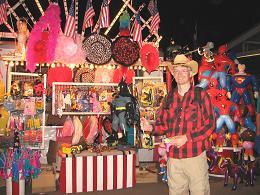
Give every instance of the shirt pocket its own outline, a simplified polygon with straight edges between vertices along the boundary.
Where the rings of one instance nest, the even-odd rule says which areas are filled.
[[[190,106],[185,109],[184,118],[186,122],[195,122],[197,120],[198,116],[197,117],[198,113],[198,109],[197,106],[193,105],[188,105]]]

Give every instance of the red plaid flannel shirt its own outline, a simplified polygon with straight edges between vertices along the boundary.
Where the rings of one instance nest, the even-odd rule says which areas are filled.
[[[201,90],[201,101],[194,101],[194,91],[195,87],[191,87],[182,98],[178,93],[176,88],[173,92],[173,95],[166,98],[159,110],[157,115],[157,119],[154,126],[155,133],[160,135],[165,134],[170,137],[181,135],[186,135],[188,140],[183,146],[179,148],[172,146],[170,148],[168,157],[173,158],[178,158],[178,159],[194,157],[200,155],[204,151],[210,146],[209,137],[215,128],[215,117],[212,104],[209,95],[203,90]]]

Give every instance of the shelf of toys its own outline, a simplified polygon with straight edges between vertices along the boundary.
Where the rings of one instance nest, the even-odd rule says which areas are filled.
[[[116,90],[115,89],[118,84],[114,83],[90,83],[68,82],[53,82],[52,87],[52,114],[55,115],[106,115],[110,114],[110,108],[109,104],[112,100],[112,97]]]
[[[32,73],[28,73],[10,72],[8,78],[7,90],[10,94],[4,102],[4,106],[9,112],[10,118],[10,122],[9,127],[10,131],[18,134],[19,136],[20,144],[25,147],[28,147],[32,149],[43,149],[44,145],[44,138],[45,118],[46,86],[46,75],[41,75]]]

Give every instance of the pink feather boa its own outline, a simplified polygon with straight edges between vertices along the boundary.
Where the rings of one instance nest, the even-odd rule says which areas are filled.
[[[67,64],[73,63],[74,64],[84,64],[86,56],[85,51],[82,47],[82,38],[80,35],[76,34],[76,36],[75,41],[73,38],[65,36],[62,32],[59,35],[56,49],[55,54],[55,60],[62,63]]]
[[[45,12],[45,15],[41,16],[40,20],[34,25],[27,43],[27,47],[26,60],[27,60],[26,69],[30,71],[30,72],[34,72],[36,68],[36,64],[37,62],[35,57],[37,56],[37,52],[36,52],[34,47],[36,43],[40,41],[42,36],[42,32],[48,28],[49,28],[49,34],[48,41],[46,44],[46,62],[51,63],[54,61],[55,57],[55,50],[57,42],[58,35],[60,30],[60,25],[61,21],[60,16],[60,9],[58,5],[59,4],[51,3]]]

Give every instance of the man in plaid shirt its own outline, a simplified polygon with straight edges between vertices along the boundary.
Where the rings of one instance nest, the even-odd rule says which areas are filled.
[[[168,94],[158,112],[157,119],[154,128],[154,133],[162,135],[163,134],[167,135],[166,143],[169,151],[168,155],[169,159],[167,163],[167,168],[169,191],[170,195],[186,194],[197,195],[209,195],[210,193],[207,158],[205,150],[209,147],[210,143],[208,139],[215,127],[215,118],[210,98],[207,93],[199,88],[194,87],[191,83],[193,82],[193,77],[198,71],[198,63],[192,60],[190,61],[185,55],[181,54],[176,56],[173,64],[169,65],[169,69],[173,76],[178,86]]]

